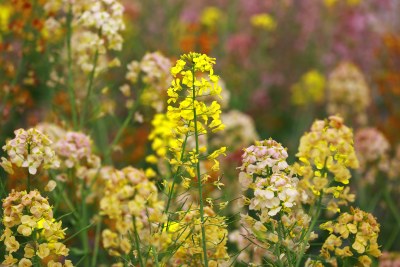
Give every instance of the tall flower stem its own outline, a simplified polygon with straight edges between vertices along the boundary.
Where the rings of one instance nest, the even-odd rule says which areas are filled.
[[[67,29],[66,33],[67,37],[66,43],[67,41],[67,54],[68,70],[68,74],[67,85],[71,109],[73,126],[74,130],[77,130],[78,125],[77,116],[77,111],[75,101],[75,93],[73,84],[72,63],[72,51],[71,47],[72,27],[72,4],[69,4],[69,7],[67,17]]]
[[[295,267],[299,267],[301,263],[306,250],[306,244],[308,244],[311,234],[320,216],[322,204],[323,193],[321,190],[317,201],[316,206],[314,206],[316,210],[312,217],[313,218],[304,238],[303,241],[300,252],[299,251],[298,255]]]
[[[80,128],[81,130],[84,126],[86,118],[88,111],[89,105],[91,101],[92,92],[93,90],[93,86],[96,69],[97,64],[99,55],[99,50],[97,49],[94,56],[93,63],[93,67],[91,72],[89,76],[89,81],[87,89],[87,93],[85,98],[81,116],[80,119]]]
[[[136,221],[136,217],[133,217],[133,221],[134,233],[133,233],[134,235],[135,243],[138,254],[139,262],[139,267],[145,267],[142,255],[141,253],[140,242],[137,230]]]
[[[99,217],[99,219],[97,223],[96,228],[95,240],[94,249],[92,257],[91,266],[94,267],[95,267],[97,263],[97,259],[100,245],[100,237],[101,233],[102,221],[103,218]]]
[[[165,212],[167,214],[169,210],[173,193],[174,192],[174,188],[178,178],[178,175],[180,171],[180,167],[179,166],[174,174],[173,179],[173,181],[171,187],[171,188],[168,193],[168,198],[166,207]],[[182,161],[184,157],[184,152],[185,150],[188,137],[187,133],[185,136],[185,138],[182,147],[180,159],[180,161]],[[190,124],[189,122],[189,126],[190,128]]]
[[[87,229],[88,222],[87,210],[86,199],[86,187],[84,179],[82,179],[81,187],[81,215],[80,226],[83,231],[81,233],[81,238],[85,255],[84,262],[84,266],[89,266],[89,261],[90,259],[88,253],[89,255],[89,249],[88,228]]]
[[[202,187],[202,181],[200,171],[200,163],[198,159],[197,158],[196,167],[196,171],[198,183],[199,202],[200,208],[201,231],[202,233],[202,244],[204,259],[204,267],[208,267],[208,263],[206,243],[206,238],[205,229],[204,222],[205,224],[204,211],[204,207]],[[195,75],[195,74],[194,64],[192,68],[193,82],[192,88],[193,98],[193,114],[194,128],[194,132],[196,148],[196,155],[199,155],[199,136],[197,127],[197,123],[196,104],[195,106],[196,98]]]

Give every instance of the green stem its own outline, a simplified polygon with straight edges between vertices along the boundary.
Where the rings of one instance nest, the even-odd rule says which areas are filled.
[[[75,97],[75,93],[73,83],[72,62],[72,50],[71,46],[72,30],[72,4],[69,4],[69,8],[67,16],[67,29],[66,33],[67,37],[67,54],[68,74],[67,85],[70,103],[71,107],[73,126],[74,130],[77,130],[78,125],[77,118],[77,111],[75,101],[76,103]]]
[[[279,221],[278,223],[278,227],[277,231],[278,235],[278,241],[279,239],[278,243],[275,244],[275,249],[277,253],[278,254],[274,256],[277,256],[277,260],[278,266],[283,267],[283,265],[280,258],[281,253],[280,248],[281,243],[282,245],[282,238],[279,225]]]
[[[167,203],[165,211],[166,215],[168,212],[170,207],[172,196],[174,189],[174,187],[177,181],[179,170],[180,172],[180,168],[179,166],[175,173],[173,178],[173,182],[171,186],[171,188],[169,192]],[[186,144],[188,137],[188,135],[186,134],[182,147],[180,159],[180,163],[183,160],[185,148],[186,148]],[[190,124],[189,122],[189,126],[190,128]]]
[[[94,251],[92,257],[92,262],[91,266],[94,267],[96,266],[97,262],[98,253],[100,244],[100,235],[102,223],[102,218],[100,217],[98,222],[96,226],[95,244]]]
[[[156,267],[157,267],[161,266],[159,265],[158,254],[155,248],[153,247],[155,246],[151,246],[152,252],[154,255],[154,259]]]
[[[141,253],[140,245],[140,241],[138,236],[136,223],[136,219],[137,218],[133,217],[134,234],[135,241],[139,259],[140,263],[140,266],[138,267],[145,267]]]
[[[81,216],[80,225],[81,229],[85,229],[81,232],[81,240],[83,244],[84,254],[85,255],[84,266],[89,266],[89,256],[88,258],[89,250],[89,249],[88,228],[86,228],[88,219],[87,216],[86,194],[86,187],[84,179],[82,179],[81,190]]]
[[[96,68],[99,55],[99,51],[97,50],[96,50],[93,61],[93,68],[90,74],[86,97],[85,96],[84,104],[80,120],[80,129],[83,129],[84,125],[88,110],[88,106],[89,106],[93,89],[93,85]]]
[[[200,213],[201,226],[202,240],[202,244],[204,259],[204,263],[205,267],[208,267],[207,246],[206,248],[206,236],[204,222],[205,224],[204,212],[204,208],[202,186],[202,181],[200,171],[200,163],[198,159],[197,158],[196,169],[197,176],[198,182],[198,191],[199,195]],[[194,66],[192,67],[193,83],[192,89],[193,93],[193,106],[194,120],[193,118],[194,124],[194,132],[196,147],[196,154],[198,157],[199,153],[199,138],[197,126],[197,117],[195,103],[196,99],[195,76],[195,71]]]
[[[310,226],[307,230],[305,237],[303,240],[300,252],[299,252],[296,263],[295,267],[299,267],[301,263],[306,250],[306,244],[308,244],[310,237],[311,234],[320,216],[321,211],[321,207],[323,195],[323,193],[324,192],[320,191],[320,195],[317,201],[316,207],[316,211],[314,215]]]

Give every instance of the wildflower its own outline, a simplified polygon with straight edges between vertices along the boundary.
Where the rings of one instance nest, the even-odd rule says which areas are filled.
[[[71,168],[78,165],[80,161],[89,159],[91,155],[91,147],[92,141],[89,137],[82,133],[76,132],[67,132],[54,146],[57,155],[61,158],[63,163],[67,168]]]
[[[55,188],[57,185],[57,184],[54,180],[50,180],[45,187],[44,190],[48,192],[52,192]]]
[[[312,126],[310,132],[304,134],[301,138],[298,152],[296,155],[300,161],[293,166],[293,171],[303,177],[298,184],[305,192],[303,200],[305,202],[313,203],[321,193],[332,196],[340,200],[339,204],[345,205],[350,198],[342,193],[347,192],[346,188],[351,177],[350,168],[358,168],[359,164],[353,146],[353,137],[352,130],[343,124],[343,120],[340,117],[332,116],[326,121],[319,120],[315,121]]]
[[[390,144],[384,135],[375,128],[364,128],[357,131],[355,137],[355,147],[360,164],[364,169],[367,163],[372,163],[377,160],[381,158],[385,158],[390,148]]]
[[[206,7],[202,12],[200,16],[200,20],[201,24],[209,28],[214,28],[217,26],[216,25],[220,19],[222,14],[219,8],[211,6],[210,7]]]
[[[324,76],[320,74],[317,70],[310,70],[304,74],[300,79],[300,81],[293,85],[291,89],[292,91],[292,102],[297,105],[302,106],[300,105],[305,105],[309,103],[322,103],[324,96],[325,84],[325,80]]]
[[[91,0],[85,1],[77,1],[72,4],[73,12],[73,25],[75,29],[72,39],[72,46],[75,58],[78,64],[85,73],[89,73],[95,68],[95,76],[109,67],[118,66],[115,59],[108,61],[104,56],[108,50],[119,51],[122,49],[123,39],[120,33],[126,28],[123,19],[123,14],[124,8],[122,4],[115,0],[103,0],[99,1]],[[96,65],[96,69],[93,64],[97,53],[100,57]]]
[[[377,170],[378,171],[389,172],[389,154],[390,145],[388,141],[384,135],[375,128],[362,128],[357,131],[355,135],[355,144],[354,144],[357,156],[360,163],[360,167],[359,172],[364,174],[363,184],[365,182],[370,183],[374,183]]]
[[[253,15],[250,20],[252,25],[257,28],[259,28],[264,29],[268,31],[272,31],[276,29],[277,24],[274,18],[270,15],[265,13],[260,13],[262,14]]]
[[[264,257],[273,263],[287,264],[290,259],[290,255],[276,255],[275,250],[278,246],[294,253],[300,252],[300,249],[305,241],[301,238],[302,232],[308,229],[310,224],[311,219],[302,209],[299,202],[298,179],[290,176],[290,168],[286,161],[288,155],[286,149],[279,143],[271,139],[262,141],[256,141],[254,145],[244,149],[242,157],[242,164],[240,167],[239,182],[242,187],[244,205],[248,205],[249,211],[254,210],[250,215],[241,213],[241,224],[243,236],[262,251],[260,256],[254,257],[259,254],[254,253],[252,263],[258,264]],[[281,232],[277,231],[287,231],[288,235],[282,237]],[[316,236],[311,231],[310,236],[310,241]],[[308,239],[304,245],[308,247]],[[243,248],[243,243],[238,245]]]
[[[212,170],[216,171],[220,168],[217,158],[224,153],[225,148],[218,149],[205,155],[206,150],[206,146],[198,143],[198,152],[195,144],[204,138],[206,141],[206,135],[209,131],[215,132],[225,128],[220,119],[220,106],[217,101],[207,104],[201,100],[205,95],[219,96],[221,88],[218,84],[219,77],[213,73],[213,66],[216,60],[203,54],[194,53],[190,53],[181,57],[177,62],[175,66],[171,68],[171,72],[174,78],[168,91],[168,110],[166,115],[161,114],[157,114],[154,118],[152,123],[154,127],[148,139],[152,140],[152,147],[158,156],[162,157],[168,154],[171,155],[170,163],[174,168],[183,167],[186,172],[190,177],[194,178],[196,174],[195,168],[199,157],[206,158],[213,163]],[[202,78],[197,78],[197,74],[203,74],[207,73],[208,79]],[[190,161],[184,162],[185,154],[190,154]],[[198,153],[205,153],[199,156]]]
[[[2,32],[6,32],[8,28],[8,25],[10,17],[12,13],[12,7],[8,5],[1,4],[0,7],[0,31]],[[1,34],[0,36],[0,42],[1,40]]]
[[[362,72],[353,64],[349,62],[341,62],[331,73],[328,78],[327,91],[328,113],[332,115],[335,114],[339,114],[345,118],[349,118],[352,116],[356,116],[356,122],[363,124],[366,122],[366,116],[365,111],[370,102],[369,89]]]
[[[239,169],[251,175],[267,175],[270,173],[275,173],[286,170],[288,166],[286,159],[288,156],[286,149],[279,143],[271,139],[267,140],[261,141],[256,141],[255,144],[245,149],[242,158],[242,165]]]
[[[172,78],[170,73],[171,65],[171,61],[160,52],[146,53],[140,62],[134,61],[128,64],[128,71],[126,75],[126,79],[135,85],[140,81],[146,88],[141,92],[139,101],[143,104],[151,107],[158,112],[162,112],[165,108],[165,104],[167,96],[165,93],[165,88],[167,88],[171,82]],[[130,95],[130,92],[126,86],[124,88],[126,97]]]
[[[372,262],[371,257],[379,257],[381,252],[377,243],[378,235],[380,231],[380,227],[373,215],[351,207],[350,213],[343,213],[334,221],[330,221],[325,223],[320,226],[321,229],[327,230],[331,233],[324,243],[321,249],[321,256],[328,260],[332,260],[343,259],[347,257],[358,257],[358,260],[361,266],[370,266]]]
[[[15,138],[6,142],[6,145],[3,146],[3,150],[7,152],[10,159],[2,158],[1,166],[12,175],[13,169],[11,163],[18,167],[28,168],[29,173],[33,175],[36,174],[39,167],[46,169],[50,168],[54,169],[59,167],[60,163],[55,153],[51,147],[52,141],[46,136],[34,128],[26,130],[20,129],[15,131]]]
[[[336,6],[338,3],[339,2],[344,2],[346,5],[351,6],[356,6],[360,4],[361,2],[361,0],[341,0],[343,1],[337,0],[324,0],[324,4],[329,8]]]
[[[171,260],[171,266],[180,266],[184,265],[191,266],[199,266],[203,264],[202,255],[203,251],[202,246],[201,224],[199,211],[197,208],[180,215],[172,235],[172,241],[178,243],[179,247]],[[215,213],[210,207],[205,207],[204,210],[206,219],[204,223],[204,226],[206,234],[206,247],[210,267],[210,262],[214,262],[214,266],[219,266],[228,262],[229,256],[227,250],[227,240],[228,233],[225,218],[217,215]]]
[[[163,213],[164,206],[164,202],[159,199],[158,192],[156,185],[148,179],[142,171],[129,167],[120,170],[110,169],[112,176],[106,182],[103,195],[100,201],[101,214],[107,218],[107,228],[102,232],[103,240],[103,245],[110,255],[116,257],[123,255],[127,255],[133,250],[143,250],[143,253],[147,253],[145,247],[150,245],[154,246],[156,250],[161,250],[166,248],[170,242],[166,233],[159,235],[157,232],[157,228],[166,221],[166,217]],[[141,247],[133,247],[130,238],[136,235],[140,236],[141,240]]]
[[[62,230],[61,221],[56,221],[53,217],[53,211],[47,199],[43,198],[37,190],[33,190],[28,193],[26,191],[18,192],[13,190],[3,201],[4,216],[2,222],[5,228],[3,233],[0,237],[0,242],[4,243],[5,249],[8,254],[2,263],[7,266],[13,265],[18,262],[19,266],[31,266],[33,257],[36,255],[41,259],[52,257],[54,262],[60,264],[65,261],[66,266],[72,266],[71,262],[64,260],[69,251],[60,241],[65,237],[65,229]],[[25,256],[19,260],[12,257],[12,254],[21,255],[23,250]],[[38,236],[31,238],[34,232]]]

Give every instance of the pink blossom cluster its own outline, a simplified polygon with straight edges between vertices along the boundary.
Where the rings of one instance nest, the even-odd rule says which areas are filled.
[[[249,210],[261,211],[261,217],[275,216],[281,210],[286,211],[293,207],[298,196],[297,185],[298,180],[287,175],[288,166],[286,159],[288,156],[286,149],[282,147],[282,145],[271,139],[270,140],[258,141],[253,145],[245,149],[242,158],[242,165],[240,168],[239,181],[244,190],[250,189],[253,191],[249,203]]]
[[[76,132],[67,132],[55,145],[56,152],[61,158],[65,158],[64,163],[68,168],[72,168],[82,160],[86,158],[89,158],[92,152],[91,149],[91,145],[92,141],[88,136],[82,133]]]
[[[27,130],[19,129],[15,131],[15,138],[8,141],[4,147],[3,145],[3,150],[7,152],[9,160],[3,157],[2,159],[1,166],[10,174],[14,173],[12,164],[14,164],[18,167],[28,168],[29,173],[33,175],[37,173],[37,169],[42,166],[44,169],[55,168],[59,167],[60,163],[54,151],[51,147],[52,141],[45,135],[34,128],[32,128]]]

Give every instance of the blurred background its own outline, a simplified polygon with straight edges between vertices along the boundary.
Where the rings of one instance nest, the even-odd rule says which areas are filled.
[[[258,139],[273,138],[288,148],[290,163],[294,161],[300,138],[315,119],[323,119],[330,115],[340,115],[355,132],[360,154],[384,153],[385,164],[372,157],[369,165],[357,173],[355,188],[365,190],[359,204],[387,222],[382,229],[383,238],[390,237],[392,241],[384,248],[388,250],[400,249],[397,237],[400,229],[394,218],[399,215],[379,211],[379,206],[388,207],[378,198],[373,205],[366,200],[381,183],[398,185],[398,171],[389,174],[388,166],[400,166],[400,42],[400,0],[216,0],[194,1],[172,0],[123,0],[125,29],[122,33],[124,43],[121,49],[111,50],[101,55],[100,61],[108,66],[95,75],[88,119],[83,128],[94,140],[98,153],[105,162],[123,166],[130,164],[144,168],[148,166],[145,159],[151,149],[148,139],[151,128],[151,121],[155,114],[164,111],[168,81],[154,85],[128,75],[136,66],[131,62],[142,62],[150,52],[155,62],[168,71],[181,54],[193,51],[205,53],[216,58],[216,73],[221,77],[223,90],[223,121],[226,125],[227,134],[209,141],[216,147],[222,143],[228,146],[228,155],[224,167],[226,179],[236,179],[242,148],[248,146]],[[31,127],[43,122],[50,122],[72,129],[72,108],[66,88],[67,76],[65,37],[68,32],[61,25],[69,18],[64,11],[59,11],[63,1],[54,1],[53,6],[47,1],[0,0],[0,143],[4,144],[6,139],[12,137],[14,129]],[[72,37],[73,76],[78,111],[84,103],[88,73],[81,69],[82,51],[87,51],[87,47],[81,47],[82,41]],[[110,154],[108,147],[127,117],[127,125]],[[138,93],[143,88],[151,88],[147,93]]]

